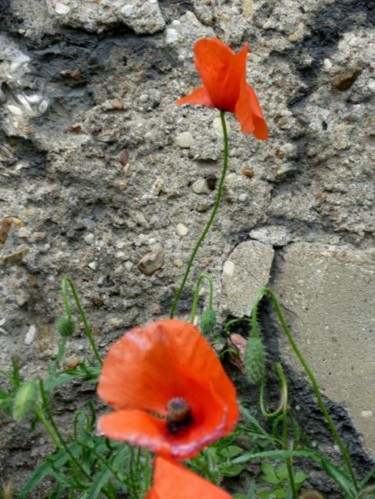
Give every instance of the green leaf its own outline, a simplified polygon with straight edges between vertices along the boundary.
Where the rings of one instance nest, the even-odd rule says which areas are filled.
[[[101,493],[102,489],[108,482],[112,474],[111,473],[108,469],[103,469],[97,476],[88,491],[86,491],[82,497],[82,499],[95,499],[99,497]]]
[[[50,461],[44,463],[35,469],[33,473],[29,479],[23,487],[19,493],[18,499],[27,499],[31,497],[30,493],[34,487],[36,487],[47,476],[53,474],[53,467],[61,467],[69,461],[70,457],[64,450],[59,450],[55,455],[51,456]],[[74,443],[69,447],[72,453],[76,456],[78,456],[80,452],[80,446]]]
[[[322,466],[326,473],[338,484],[342,491],[346,493],[350,497],[355,497],[356,493],[356,489],[354,485],[347,475],[343,470],[338,467],[334,465],[328,460],[324,459],[322,462]]]
[[[303,472],[299,471],[297,472],[296,472],[294,476],[294,480],[296,484],[296,485],[300,486],[309,476],[309,475]]]
[[[262,472],[263,472],[265,476],[270,477],[277,479],[278,479],[274,466],[269,463],[265,462],[262,462],[261,466]]]

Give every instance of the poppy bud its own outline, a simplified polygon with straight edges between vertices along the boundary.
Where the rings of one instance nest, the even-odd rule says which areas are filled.
[[[56,322],[56,328],[59,334],[63,337],[70,337],[74,334],[75,328],[75,323],[71,316],[61,316]]]
[[[216,312],[212,309],[208,309],[206,310],[205,310],[201,317],[200,324],[200,328],[203,335],[209,335],[213,330],[216,324]]]
[[[244,354],[244,363],[248,380],[253,384],[257,383],[263,379],[265,371],[265,359],[266,355],[264,346],[261,338],[255,336],[250,338],[247,342]]]
[[[19,422],[23,420],[32,409],[37,398],[38,394],[37,386],[34,380],[30,380],[22,384],[18,390],[15,396],[13,406],[12,415],[13,419]]]

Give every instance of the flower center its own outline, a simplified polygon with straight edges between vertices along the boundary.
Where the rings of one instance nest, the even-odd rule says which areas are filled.
[[[170,400],[167,404],[167,429],[170,434],[176,434],[181,432],[191,425],[192,421],[192,416],[191,411],[189,405],[186,400],[180,397],[177,397]]]

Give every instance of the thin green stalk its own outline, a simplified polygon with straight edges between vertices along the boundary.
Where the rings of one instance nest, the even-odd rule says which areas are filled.
[[[223,131],[224,149],[223,168],[213,209],[209,219],[201,235],[198,240],[188,261],[187,266],[182,281],[174,299],[170,313],[170,318],[174,317],[178,303],[180,299],[187,280],[189,275],[196,255],[214,221],[221,201],[224,183],[228,167],[228,158],[229,154],[228,141],[228,135],[224,112],[220,110],[220,115]]]
[[[286,380],[282,370],[281,364],[276,363],[276,371],[279,378],[281,390],[280,403],[276,410],[271,413],[266,410],[264,402],[264,394],[265,378],[263,377],[261,381],[260,388],[259,404],[262,415],[268,418],[273,418],[277,416],[284,410],[288,395],[287,386]]]
[[[288,436],[288,390],[287,381],[284,374],[281,363],[276,363],[276,370],[280,380],[282,388],[282,394],[281,398],[282,402],[282,434],[283,444],[284,450],[289,451]],[[294,477],[292,460],[291,456],[286,458],[286,463],[289,481],[293,499],[297,499],[298,495]]]
[[[55,434],[53,429],[52,427],[46,419],[42,411],[38,408],[34,407],[34,412],[45,429],[56,447],[56,448],[61,449],[62,447],[58,438]]]
[[[205,274],[201,274],[198,279],[195,290],[194,295],[192,308],[190,318],[190,322],[194,323],[194,320],[198,303],[199,295],[201,284],[204,279],[208,282],[209,286],[209,306],[208,304],[209,309],[212,309],[213,305],[213,285],[212,278],[209,276]]]
[[[66,345],[67,343],[67,339],[68,338],[64,337],[59,341],[58,350],[58,352],[54,363],[53,370],[54,371],[58,370],[59,368],[60,363],[64,354]]]
[[[84,330],[91,347],[96,358],[99,364],[102,365],[102,360],[99,353],[92,335],[91,329],[86,318],[86,316],[81,304],[72,279],[68,276],[64,276],[62,280],[61,289],[63,299],[64,303],[64,307],[67,315],[71,318],[72,311],[69,303],[67,289],[67,285],[69,285],[75,303],[77,307],[84,326]]]
[[[270,299],[275,310],[276,314],[292,348],[310,380],[320,409],[323,414],[327,424],[340,450],[344,462],[351,477],[354,486],[357,492],[359,489],[352,465],[349,453],[340,436],[330,416],[321,396],[318,384],[310,368],[294,340],[290,330],[286,323],[275,295],[269,288],[261,288],[257,293],[254,302],[254,308],[256,309],[263,295],[267,295]]]
[[[71,460],[72,464],[74,464],[80,472],[86,479],[90,479],[90,476],[75,457],[67,445],[60,432],[55,422],[49,406],[46,392],[44,387],[44,383],[42,379],[39,380],[39,385],[43,408],[55,435],[59,443],[58,448],[63,448],[69,456]]]

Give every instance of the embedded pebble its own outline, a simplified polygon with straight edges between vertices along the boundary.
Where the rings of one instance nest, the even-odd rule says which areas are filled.
[[[62,15],[67,14],[70,12],[70,8],[69,6],[59,2],[55,4],[55,9],[56,13]]]
[[[183,261],[180,259],[175,259],[173,262],[174,266],[178,268],[181,268],[183,265]]]
[[[36,337],[37,333],[37,329],[35,325],[30,325],[30,326],[25,336],[24,343],[27,345],[31,345],[34,341]]]
[[[192,185],[192,189],[194,193],[199,194],[206,194],[209,192],[206,180],[203,178],[199,178],[199,179],[195,181]]]
[[[88,266],[90,269],[95,270],[97,269],[97,262],[95,261],[93,261],[89,263]]]
[[[183,132],[179,134],[176,139],[176,144],[181,148],[189,148],[193,145],[194,141],[192,134],[189,132]]]
[[[345,71],[336,75],[332,80],[331,83],[333,87],[340,91],[346,91],[351,87],[363,70],[363,66],[361,64],[357,64],[351,68],[349,68]]]
[[[365,418],[366,419],[371,418],[373,416],[373,412],[369,410],[366,410],[361,412],[361,417]]]
[[[188,228],[184,225],[182,223],[178,223],[180,224],[177,224],[176,229],[177,234],[182,237],[186,236],[188,233]]]
[[[90,233],[84,236],[84,240],[86,244],[91,245],[94,243],[94,238],[95,240],[94,234]]]
[[[138,269],[145,275],[150,276],[152,275],[163,266],[164,263],[165,253],[163,249],[161,249],[147,254],[138,262]]]
[[[125,262],[124,265],[125,268],[128,272],[132,270],[134,266],[134,263],[128,260],[128,261]]]
[[[152,193],[158,196],[163,192],[164,184],[164,182],[162,178],[157,178],[151,188]]]
[[[172,44],[176,42],[179,38],[180,36],[177,30],[173,28],[167,28],[166,31],[166,43],[168,44]]]
[[[121,14],[125,17],[130,17],[133,13],[134,8],[133,5],[125,5],[121,10]]]
[[[110,318],[109,321],[110,325],[115,328],[120,329],[118,328],[123,328],[125,327],[125,323],[123,319],[121,318]]]

